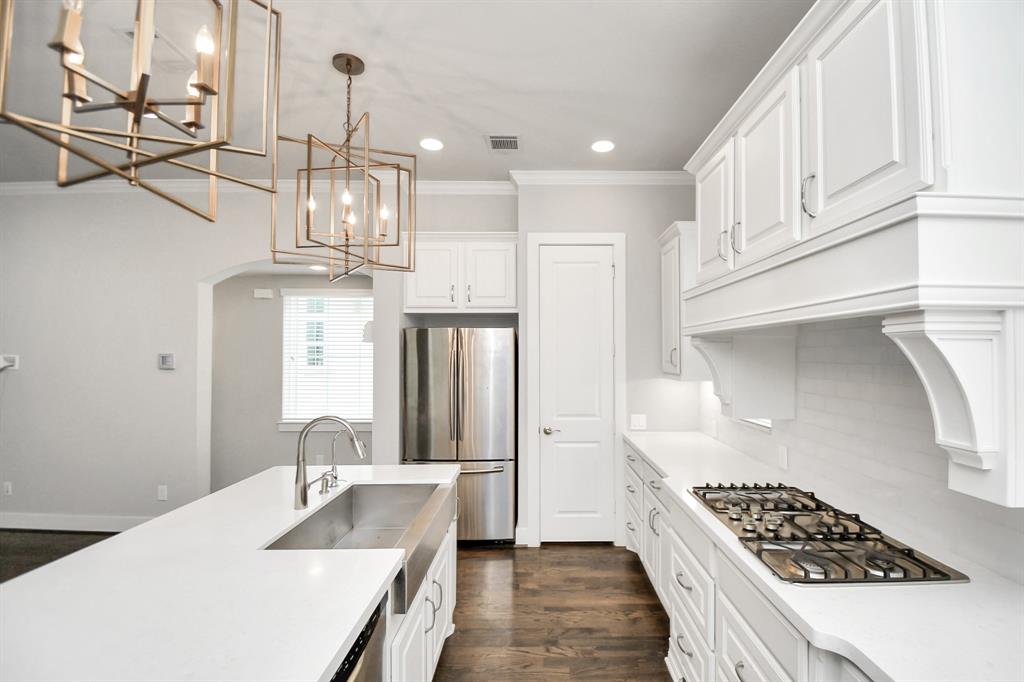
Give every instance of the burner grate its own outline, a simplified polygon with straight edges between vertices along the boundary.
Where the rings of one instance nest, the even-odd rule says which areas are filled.
[[[782,580],[799,584],[873,584],[927,582],[963,582],[968,580],[967,576],[887,536],[877,528],[863,521],[859,514],[845,512],[818,499],[814,493],[780,483],[713,485],[709,483],[691,490],[698,499],[739,537],[740,541]]]

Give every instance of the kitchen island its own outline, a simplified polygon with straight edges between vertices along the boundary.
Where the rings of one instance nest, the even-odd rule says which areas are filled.
[[[15,579],[0,585],[0,680],[329,680],[401,568],[404,553],[399,549],[342,549],[267,551],[263,549],[354,484],[455,484],[460,469],[455,465],[381,466],[339,466],[341,485],[323,497],[312,491],[307,509],[293,510],[295,467],[275,467]],[[327,467],[309,467],[311,481]]]

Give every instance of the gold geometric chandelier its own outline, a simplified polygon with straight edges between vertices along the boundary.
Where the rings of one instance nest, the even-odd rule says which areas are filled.
[[[253,157],[267,157],[269,142],[276,140],[281,39],[281,16],[269,0],[224,0],[228,6],[226,22],[222,0],[199,0],[185,4],[153,0],[136,0],[133,29],[124,32],[132,38],[131,54],[122,56],[130,69],[127,88],[91,70],[81,36],[88,25],[81,0],[64,0],[57,23],[57,35],[46,45],[59,53],[64,82],[59,122],[11,110],[7,90],[15,74],[32,71],[38,60],[27,60],[26,64],[12,64],[16,0],[0,0],[0,119],[14,124],[58,146],[57,183],[62,187],[113,176],[147,190],[212,222],[217,218],[217,179],[223,179],[274,194],[275,187],[220,171],[217,152]],[[262,60],[262,83],[249,88],[263,91],[257,128],[262,136],[258,144],[234,144],[236,111],[237,69],[242,7],[251,14],[244,16],[245,26],[257,26],[255,47],[261,58],[247,61],[255,69]],[[209,179],[206,207],[196,206],[154,182],[147,172],[159,166],[203,174]],[[154,49],[176,52],[175,67],[193,71],[187,79],[154,81]],[[43,8],[51,3],[27,2],[24,9],[31,15],[19,25],[46,18]],[[91,164],[88,171],[73,175],[69,172],[69,154]],[[116,26],[93,27],[91,39],[109,41]],[[194,56],[178,46],[194,34]],[[114,124],[108,112],[124,112],[124,124]],[[205,152],[206,164],[193,163],[188,157]],[[95,3],[98,12],[112,8]],[[94,101],[93,95],[104,94],[104,101]]]
[[[277,222],[279,194],[273,197],[271,247],[274,263],[300,263],[326,270],[330,281],[334,282],[361,268],[409,272],[415,268],[416,154],[373,148],[370,143],[370,114],[365,112],[353,124],[352,113],[352,78],[364,72],[365,63],[353,54],[339,53],[332,58],[333,66],[346,76],[346,112],[343,142],[328,142],[310,133],[303,139],[280,135],[277,142],[302,149],[306,163],[295,170],[294,221],[294,247],[280,247]]]

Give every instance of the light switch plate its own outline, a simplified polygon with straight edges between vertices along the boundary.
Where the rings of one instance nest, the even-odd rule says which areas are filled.
[[[158,501],[168,501],[168,486],[162,484],[158,485],[157,496]]]
[[[647,426],[647,414],[630,414],[630,430],[646,430]]]
[[[273,289],[263,289],[257,288],[253,290],[253,297],[256,299],[273,299]]]
[[[158,356],[158,369],[163,370],[175,370],[175,357],[173,353],[160,353]]]

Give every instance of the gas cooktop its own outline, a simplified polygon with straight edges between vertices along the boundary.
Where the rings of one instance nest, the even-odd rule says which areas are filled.
[[[847,513],[820,500],[813,493],[782,484],[712,484],[692,488],[694,495],[739,537],[737,538],[782,580],[802,584],[860,584],[938,582],[968,582],[967,576],[889,537],[873,526],[862,521],[858,514]]]

